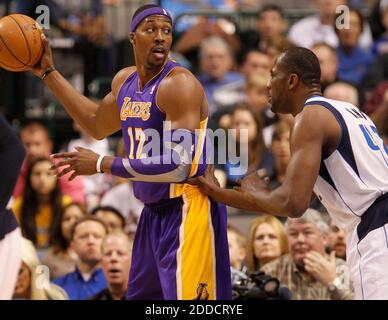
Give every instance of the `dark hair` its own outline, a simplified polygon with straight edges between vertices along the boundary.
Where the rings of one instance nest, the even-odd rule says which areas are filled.
[[[21,129],[20,133],[28,132],[30,133],[38,131],[40,131],[44,132],[48,139],[51,140],[51,138],[50,133],[48,129],[43,123],[39,121],[33,120],[34,121],[29,121],[24,124]]]
[[[71,202],[61,208],[60,213],[58,219],[54,225],[53,223],[53,230],[51,235],[51,239],[50,243],[57,249],[61,251],[63,251],[67,250],[69,246],[69,242],[68,241],[63,235],[62,231],[62,227],[63,219],[68,208],[75,206],[79,208],[82,213],[83,213],[85,217],[87,214],[86,208],[81,203],[77,202]]]
[[[75,222],[72,228],[71,233],[71,240],[75,239],[74,238],[75,232],[78,226],[83,223],[89,221],[93,221],[99,223],[103,226],[104,229],[106,234],[108,234],[108,229],[104,222],[100,219],[94,216],[89,216],[89,215],[82,218]]]
[[[153,4],[146,4],[148,5],[144,5],[138,8],[134,13],[132,17],[132,20],[138,15],[142,12],[150,8],[155,8],[153,7],[159,8],[160,6]]]
[[[297,74],[303,84],[310,88],[312,87],[316,87],[320,88],[320,84],[321,72],[320,65],[317,57],[311,50],[301,47],[293,47],[288,49],[280,56],[280,60],[278,60],[280,68],[287,74],[289,75],[293,73]]]
[[[50,159],[46,157],[37,157],[32,160],[28,166],[23,194],[23,199],[21,209],[21,220],[20,222],[22,231],[24,236],[35,244],[37,244],[37,236],[36,215],[39,209],[39,200],[36,191],[32,188],[31,181],[31,177],[33,169],[38,163],[46,161],[52,163]],[[60,214],[59,214],[62,207],[62,195],[59,184],[57,179],[56,184],[49,197],[49,205],[52,210],[52,221],[50,233],[52,235],[54,225],[58,224]]]
[[[263,133],[262,135],[263,129],[263,125],[261,117],[256,113],[254,111],[249,105],[242,103],[243,104],[239,104],[233,109],[232,114],[233,117],[237,111],[246,111],[251,114],[252,117],[256,125],[257,129],[257,133],[255,138],[251,143],[250,142],[248,147],[249,149],[249,159],[253,154],[254,159],[257,164],[261,163],[263,153],[265,148],[264,144]]]
[[[278,5],[272,4],[265,4],[259,11],[259,15],[258,13],[259,19],[263,13],[271,11],[276,11],[282,18],[286,18],[285,17],[283,10]]]
[[[361,35],[364,29],[364,18],[360,10],[354,7],[349,7],[349,15],[351,12],[356,13],[357,17],[358,16],[360,24],[360,33]],[[337,35],[339,30],[336,23],[338,18],[344,13],[341,12],[337,14],[336,15],[334,22],[334,29]]]
[[[94,216],[100,211],[108,211],[112,213],[117,216],[120,219],[123,229],[125,225],[125,220],[123,216],[120,212],[120,211],[115,208],[111,206],[97,206],[92,210],[91,215]]]

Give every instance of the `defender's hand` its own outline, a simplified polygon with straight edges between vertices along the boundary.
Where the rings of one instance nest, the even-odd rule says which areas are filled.
[[[43,33],[42,32],[41,37],[43,45],[43,53],[41,58],[39,62],[33,67],[30,70],[34,75],[40,78],[41,78],[45,71],[51,67],[54,67],[54,65],[51,48],[49,42],[49,41]]]
[[[236,181],[240,186],[235,187],[234,189],[241,192],[246,191],[267,191],[268,193],[269,189],[268,186],[270,181],[268,177],[262,178],[259,172],[255,170],[255,171],[249,174],[241,180]]]
[[[210,194],[212,189],[216,188],[220,188],[220,185],[214,173],[215,168],[214,165],[208,165],[205,171],[203,176],[198,177],[189,179],[187,182],[190,184],[197,185],[204,193],[209,194]]]
[[[61,159],[50,168],[53,170],[58,170],[57,176],[60,177],[68,173],[73,171],[72,175],[68,178],[71,182],[76,176],[83,175],[92,175],[97,173],[96,166],[99,155],[91,150],[80,147],[76,147],[77,152],[66,152],[54,154],[51,157],[55,159]]]

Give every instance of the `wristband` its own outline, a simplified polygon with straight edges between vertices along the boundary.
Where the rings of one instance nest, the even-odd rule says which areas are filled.
[[[44,80],[47,75],[52,72],[56,70],[55,67],[49,67],[49,68],[45,70],[45,71],[41,77],[41,80]]]
[[[101,164],[104,157],[104,155],[100,155],[97,161],[96,165],[96,169],[97,173],[103,173],[103,171],[101,169]]]

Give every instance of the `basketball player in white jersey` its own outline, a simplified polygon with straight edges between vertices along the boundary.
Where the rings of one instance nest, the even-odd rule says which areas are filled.
[[[322,97],[320,87],[320,69],[318,59],[310,50],[303,48],[291,48],[279,56],[271,71],[271,79],[268,86],[273,112],[292,114],[295,118],[291,139],[292,157],[287,169],[285,180],[280,187],[270,192],[263,181],[254,172],[241,181],[241,186],[233,190],[221,189],[211,171],[207,171],[205,176],[193,181],[215,200],[242,209],[292,217],[299,217],[308,208],[313,191],[327,208],[334,222],[348,233],[347,260],[350,268],[356,299],[388,299],[388,273],[386,269],[388,262],[388,150],[379,136],[376,127],[368,117],[352,104]]]

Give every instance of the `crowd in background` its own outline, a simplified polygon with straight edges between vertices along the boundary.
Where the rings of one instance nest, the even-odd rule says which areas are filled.
[[[267,86],[272,64],[281,52],[293,46],[307,47],[317,55],[321,68],[322,93],[327,98],[348,101],[356,106],[374,121],[381,137],[388,143],[388,1],[352,1],[338,0],[292,1],[285,6],[284,1],[209,1],[200,1],[221,10],[226,15],[206,14],[183,17],[175,27],[171,57],[193,72],[204,87],[209,104],[209,126],[213,129],[236,129],[234,138],[237,145],[247,143],[247,173],[257,170],[270,179],[269,188],[273,189],[282,184],[291,155],[290,134],[293,121],[292,116],[276,115],[269,108]],[[125,292],[131,257],[131,246],[142,204],[134,197],[130,181],[108,175],[96,175],[68,180],[68,175],[58,178],[51,169],[52,161],[49,155],[58,150],[73,150],[76,145],[88,148],[100,154],[126,155],[119,137],[96,141],[74,123],[74,129],[80,136],[59,146],[54,134],[44,122],[32,119],[21,127],[20,137],[26,148],[27,154],[14,193],[12,206],[25,238],[22,248],[22,264],[14,295],[14,299],[122,299]],[[242,227],[232,218],[228,234],[232,276],[235,283],[245,274],[261,270],[280,280],[281,286],[289,288],[293,299],[352,299],[353,295],[346,259],[346,233],[335,226],[317,198],[302,218],[288,220],[264,215],[255,218],[244,211],[237,214],[249,216],[249,226]],[[134,63],[127,37],[131,14],[143,1],[105,0],[73,1],[14,1],[12,7],[14,11],[34,16],[37,3],[46,3],[50,8],[53,27],[49,32],[53,45],[57,39],[73,39],[71,50],[65,50],[57,40],[54,50],[56,66],[79,90],[95,99],[101,99],[103,90],[94,90],[93,84],[103,86],[101,79],[110,79],[120,68]],[[235,163],[228,157],[224,163],[216,165],[216,175],[222,187],[232,188],[243,175],[234,174]],[[176,15],[194,8],[193,1],[174,1],[161,2]],[[337,28],[339,13],[334,9],[345,4],[349,5],[349,28]],[[48,267],[51,284],[42,287],[36,284],[37,268]],[[34,79],[29,77],[28,82],[33,94],[39,93],[39,98],[48,105],[53,99],[42,88],[36,87]],[[251,28],[243,28],[236,23],[236,16],[245,10],[254,18]],[[119,12],[121,7],[128,9],[119,24],[111,19],[112,12]],[[298,17],[286,15],[291,7],[303,14],[308,7],[312,14]],[[248,129],[248,141],[240,141],[241,129]],[[228,208],[231,217],[239,210]],[[216,146],[221,153],[225,145]]]

